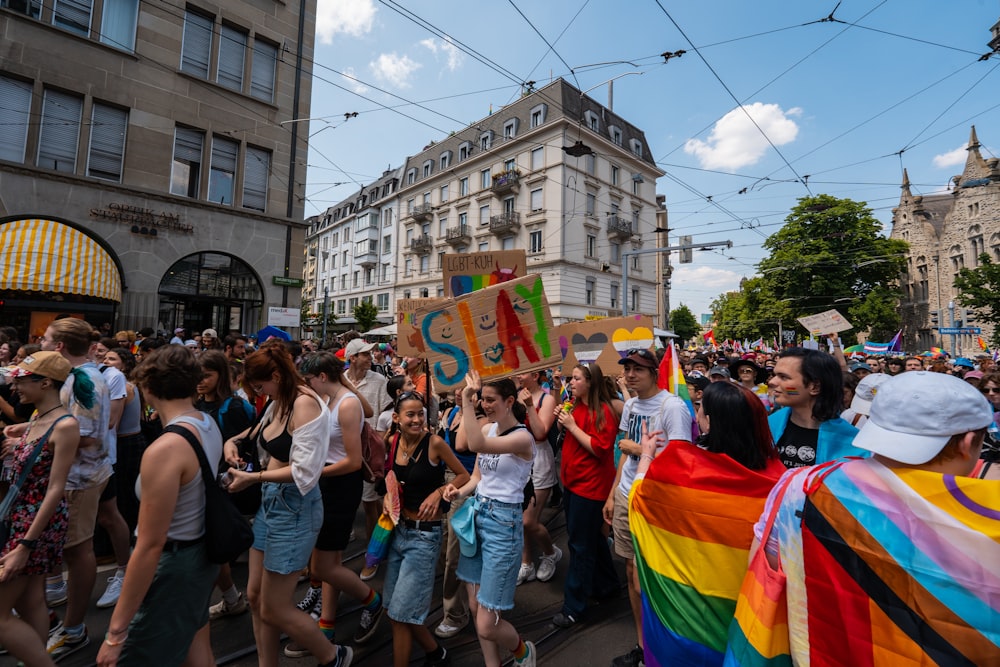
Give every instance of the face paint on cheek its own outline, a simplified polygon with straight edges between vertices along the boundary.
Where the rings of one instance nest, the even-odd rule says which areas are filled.
[[[800,394],[800,392],[797,388],[791,387],[783,389],[783,392],[787,395],[792,396],[796,396]]]

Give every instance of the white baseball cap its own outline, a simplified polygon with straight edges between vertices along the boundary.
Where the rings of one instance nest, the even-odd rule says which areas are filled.
[[[856,413],[866,416],[870,414],[870,410],[872,403],[880,385],[891,378],[892,376],[882,373],[874,373],[865,377],[857,384],[850,408]]]
[[[924,371],[911,371],[893,377],[879,385],[871,406],[869,420],[854,439],[853,445],[902,463],[914,465],[928,462],[942,450],[952,436],[984,428],[992,422],[993,412],[991,404],[976,388],[955,376]]]
[[[370,352],[375,347],[375,343],[366,343],[362,338],[354,338],[346,345],[345,352],[345,357],[349,359],[354,356],[366,352]]]

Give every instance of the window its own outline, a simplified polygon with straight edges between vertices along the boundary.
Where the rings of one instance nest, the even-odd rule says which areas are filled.
[[[225,24],[221,26],[217,75],[217,82],[223,86],[234,90],[241,91],[243,87],[243,81],[247,36],[245,32]]]
[[[410,246],[413,239],[413,229],[411,228],[407,228],[406,231],[405,241],[407,246]]]
[[[428,160],[423,163],[422,172],[423,177],[426,178],[430,176],[432,172],[433,166],[433,160]]]
[[[488,167],[487,169],[481,171],[481,189],[485,190],[491,188],[491,171]]]
[[[213,19],[187,10],[185,14],[181,60],[181,71],[203,78],[208,78],[213,26]]]
[[[427,273],[429,270],[429,255],[422,255],[420,258],[420,273]]]
[[[331,257],[331,269],[336,269],[337,265],[337,254],[333,254]]]
[[[631,288],[631,302],[629,310],[634,313],[639,312],[640,310],[640,294],[638,288]]]
[[[450,167],[451,163],[452,155],[452,151],[446,151],[440,155],[440,170],[445,170]]]
[[[407,171],[406,180],[407,178],[407,184],[409,185],[414,183],[416,178],[416,168],[412,168]]]
[[[598,132],[600,128],[600,118],[597,114],[589,110],[584,113],[585,124],[593,131]]]
[[[343,290],[347,288],[347,284],[348,276],[346,273],[341,275],[341,290]],[[346,267],[346,262],[345,264],[345,269]]]
[[[613,309],[617,309],[618,307],[619,285],[616,283],[611,283],[610,288],[610,307]]]
[[[546,118],[547,106],[546,104],[540,104],[530,110],[530,124],[531,128],[537,127],[544,123]]]
[[[75,171],[83,102],[82,98],[52,90],[46,90],[44,95],[37,163],[38,167],[71,173]]]
[[[587,192],[586,197],[586,215],[590,216],[594,216],[596,213],[596,194]]]
[[[513,237],[506,237],[501,240],[501,250],[513,250],[514,246],[515,238]]]
[[[632,179],[632,194],[638,196],[640,193],[640,185],[643,181],[641,174],[635,174]]]
[[[8,8],[14,11],[19,12],[36,19],[40,18],[41,6],[41,0],[0,0],[0,7]]]
[[[543,208],[543,190],[540,188],[532,190],[530,194],[530,206],[532,212],[541,211]]]
[[[392,242],[391,244],[392,239],[392,235],[387,235],[383,237],[382,246],[382,254],[388,254],[391,252]]]
[[[88,161],[88,176],[117,182],[121,182],[128,113],[123,110],[101,104],[94,103],[92,111],[91,131]]]
[[[439,269],[443,269],[445,258],[446,253],[442,251],[443,252],[439,252],[437,258],[438,258],[437,267]]]
[[[393,218],[393,209],[385,209],[382,211],[383,227],[388,227],[392,226]]]
[[[238,142],[218,137],[213,137],[209,179],[208,200],[214,202],[229,206],[233,205],[234,191],[234,185],[239,146]]]
[[[643,151],[642,142],[638,139],[631,139],[629,143],[630,143],[630,147],[633,154],[640,158],[643,156]]]
[[[339,245],[339,233],[335,232],[331,235],[331,246],[335,246]]]
[[[502,201],[503,207],[503,212],[506,214],[511,214],[515,212],[515,197],[507,197]]]
[[[129,51],[134,51],[139,0],[104,0],[102,12],[102,23],[100,41],[105,44]]]
[[[484,242],[480,242],[478,248],[479,248],[479,252],[488,252],[489,250],[489,242],[487,241],[482,241]]]
[[[459,161],[463,161],[468,158],[471,152],[472,146],[471,142],[466,141],[460,144],[458,151]]]
[[[518,129],[519,119],[514,118],[505,122],[503,127],[503,131],[504,139],[507,140],[511,139],[515,137]]]
[[[609,134],[611,139],[616,145],[621,146],[622,144],[622,133],[621,129],[615,126],[609,126]]]
[[[430,206],[431,202],[431,192],[427,192],[423,194],[422,202],[423,201],[424,206]]]
[[[621,260],[620,251],[620,243],[613,241],[610,244],[610,255],[609,259],[610,263],[614,264],[618,264]]]
[[[458,221],[460,229],[464,230],[467,226],[468,216],[468,212],[461,212],[458,216]]]
[[[359,300],[357,297],[348,299],[348,306],[351,313],[357,308]]]
[[[423,298],[427,298],[429,295],[429,289],[425,287],[420,289],[420,297]]]
[[[504,164],[504,172],[514,172],[516,169],[516,160],[512,158],[505,161]]]
[[[389,293],[382,293],[377,295],[376,299],[377,307],[378,311],[383,312],[388,310],[389,306]]]
[[[339,299],[337,302],[337,315],[344,315],[346,312],[346,299]]]
[[[447,238],[447,229],[448,221],[446,217],[439,217],[439,238]]]
[[[443,203],[447,202],[449,199],[449,188],[447,184],[440,187],[440,202]]]
[[[480,135],[480,147],[483,152],[487,151],[492,147],[492,143],[494,135],[493,130],[488,131],[484,132]]]
[[[382,263],[381,280],[383,282],[387,282],[389,279],[390,264],[386,263]]]
[[[620,172],[619,167],[615,166],[616,165],[611,165],[611,184],[615,186],[619,185],[619,176]]]
[[[597,254],[597,239],[596,235],[588,234],[586,237],[586,256],[589,258],[596,258]]]
[[[585,305],[594,305],[594,296],[595,282],[593,278],[586,278],[585,283]]]
[[[459,196],[467,196],[469,193],[469,181],[468,177],[460,178],[459,185]]]
[[[404,265],[404,276],[410,276],[412,272],[412,258],[406,258]]]
[[[56,0],[53,10],[52,21],[54,25],[85,36],[89,36],[92,10],[93,10],[93,0]]]
[[[529,252],[534,253],[542,252],[543,248],[542,230],[531,231],[529,235]]]
[[[544,165],[544,147],[539,147],[531,150],[531,170],[537,170],[542,169]]]
[[[374,283],[374,268],[370,267],[365,270],[365,286],[372,286]]]
[[[276,79],[276,71],[278,47],[255,36],[253,49],[250,93],[252,97],[268,102],[273,102]]]
[[[408,214],[412,215],[414,208],[415,200],[411,198],[407,200],[406,205]]]
[[[411,298],[411,291],[409,290],[404,290],[403,293],[403,299],[407,299]]]
[[[244,160],[243,191],[243,207],[260,211],[266,211],[267,189],[271,155],[269,151],[263,149],[247,146]]]
[[[352,287],[357,288],[360,284],[360,271],[354,270],[352,277]]]
[[[25,158],[27,132],[30,121],[30,112],[32,93],[32,84],[0,76],[0,97],[3,101],[4,110],[4,122],[0,122],[0,160],[6,160],[14,162],[23,162]]]
[[[591,175],[595,175],[596,171],[596,156],[592,154],[585,156],[585,165],[587,174]]]
[[[342,250],[341,256],[342,266],[346,268],[348,266],[349,258],[349,250]]]

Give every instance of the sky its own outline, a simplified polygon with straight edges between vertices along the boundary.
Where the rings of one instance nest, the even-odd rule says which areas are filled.
[[[902,169],[907,167],[913,194],[941,193],[964,166],[971,124],[976,126],[984,158],[1000,156],[1000,54],[981,61],[1000,13],[998,0],[778,0],[691,2],[660,0],[544,0],[464,0],[318,0],[312,105],[310,131],[306,216],[318,214],[434,142],[518,99],[521,82],[534,81],[539,86],[561,76],[607,105],[607,81],[613,78],[614,111],[644,131],[656,162],[667,174],[657,181],[657,192],[666,196],[672,242],[683,233],[698,243],[732,240],[733,248],[694,252],[694,263],[675,266],[670,306],[688,305],[697,316],[708,312],[711,301],[756,273],[766,237],[776,232],[799,198],[822,193],[866,202],[889,233],[892,207],[898,204]]]

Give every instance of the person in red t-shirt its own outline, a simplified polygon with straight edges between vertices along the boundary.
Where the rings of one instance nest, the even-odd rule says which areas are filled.
[[[556,407],[557,418],[565,433],[562,452],[561,477],[565,492],[563,501],[566,518],[568,548],[571,564],[565,581],[563,608],[552,620],[558,627],[568,628],[581,620],[590,596],[600,599],[617,593],[619,585],[607,541],[603,533],[603,506],[614,483],[616,471],[612,454],[618,425],[610,405],[611,400],[601,370],[597,365],[581,364],[573,369],[569,382],[573,404]]]

